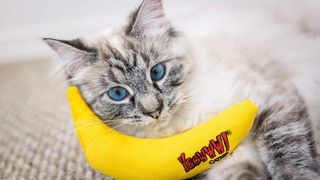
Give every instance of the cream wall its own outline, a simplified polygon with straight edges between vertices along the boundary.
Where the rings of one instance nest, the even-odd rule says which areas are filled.
[[[50,50],[40,41],[41,37],[70,38],[83,34],[96,31],[112,24],[123,20],[133,8],[139,6],[140,0],[0,0],[0,63],[34,59],[46,57],[52,55]],[[164,0],[167,15],[173,20],[183,17],[195,10],[199,9],[211,0],[194,1],[196,0]]]
[[[109,25],[125,17],[127,11],[138,4],[138,0],[119,0],[115,1],[109,0],[95,0],[93,1],[69,0],[2,0],[0,2],[0,63],[4,62],[37,58],[47,55],[49,53],[47,48],[39,39],[42,37],[52,37],[61,38],[75,36],[80,34],[97,30]]]

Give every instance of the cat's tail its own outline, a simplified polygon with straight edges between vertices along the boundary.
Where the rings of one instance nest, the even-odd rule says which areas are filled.
[[[288,52],[288,56],[291,56],[291,58],[287,58],[282,61],[283,65],[286,66],[287,71],[290,79],[296,87],[304,99],[308,107],[309,113],[312,120],[314,133],[318,148],[318,152],[320,153],[320,131],[319,133],[320,125],[320,68],[320,40],[313,39],[309,39],[309,41],[301,41],[301,43],[305,45],[300,49],[295,52]]]

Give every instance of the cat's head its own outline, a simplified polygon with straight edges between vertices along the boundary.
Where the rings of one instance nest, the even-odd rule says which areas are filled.
[[[90,45],[83,41],[79,40],[67,41],[52,39],[44,39],[47,44],[63,59],[65,71],[69,78],[71,85],[77,86],[80,90],[84,98],[96,114],[109,125],[125,133],[151,127],[159,123],[170,120],[179,110],[183,105],[185,94],[184,87],[190,71],[190,63],[188,55],[188,50],[181,34],[174,30],[165,17],[161,0],[144,0],[138,9],[131,15],[128,23],[119,30],[114,31],[107,36],[100,37],[96,42]]]

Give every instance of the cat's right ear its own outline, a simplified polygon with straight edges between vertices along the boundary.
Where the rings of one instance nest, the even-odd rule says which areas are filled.
[[[82,67],[89,65],[95,61],[96,59],[96,55],[97,53],[95,49],[87,47],[78,39],[69,41],[49,38],[43,38],[43,41],[57,53],[59,57],[63,60],[63,64],[65,71],[69,77],[73,77]]]
[[[163,7],[163,3],[162,0],[143,0],[141,4],[137,10],[132,13],[129,20],[129,24],[127,25],[126,30],[125,29],[127,35],[131,35],[152,34],[162,34],[170,30],[172,28],[171,27],[165,16]]]

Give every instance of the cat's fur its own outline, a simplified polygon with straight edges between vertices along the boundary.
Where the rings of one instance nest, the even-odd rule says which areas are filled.
[[[64,67],[72,85],[78,86],[83,96],[95,112],[109,125],[126,134],[142,137],[162,137],[172,135],[193,127],[234,103],[249,97],[260,106],[260,110],[250,136],[238,147],[232,155],[208,171],[201,174],[197,178],[206,179],[320,179],[320,166],[317,160],[316,146],[312,129],[318,127],[319,107],[320,73],[316,66],[320,65],[320,22],[318,10],[320,3],[316,1],[271,1],[214,1],[187,21],[178,23],[176,27],[180,29],[183,34],[173,28],[165,18],[161,0],[145,0],[136,12],[131,14],[129,22],[120,28],[106,31],[94,39],[67,41],[44,39],[64,60]],[[119,85],[126,87],[131,97],[121,102],[113,102],[106,94],[107,89]],[[167,72],[163,80],[155,83],[150,80],[150,68],[161,61],[166,64]],[[159,119],[144,115],[143,111],[152,111],[161,105],[163,108]]]

